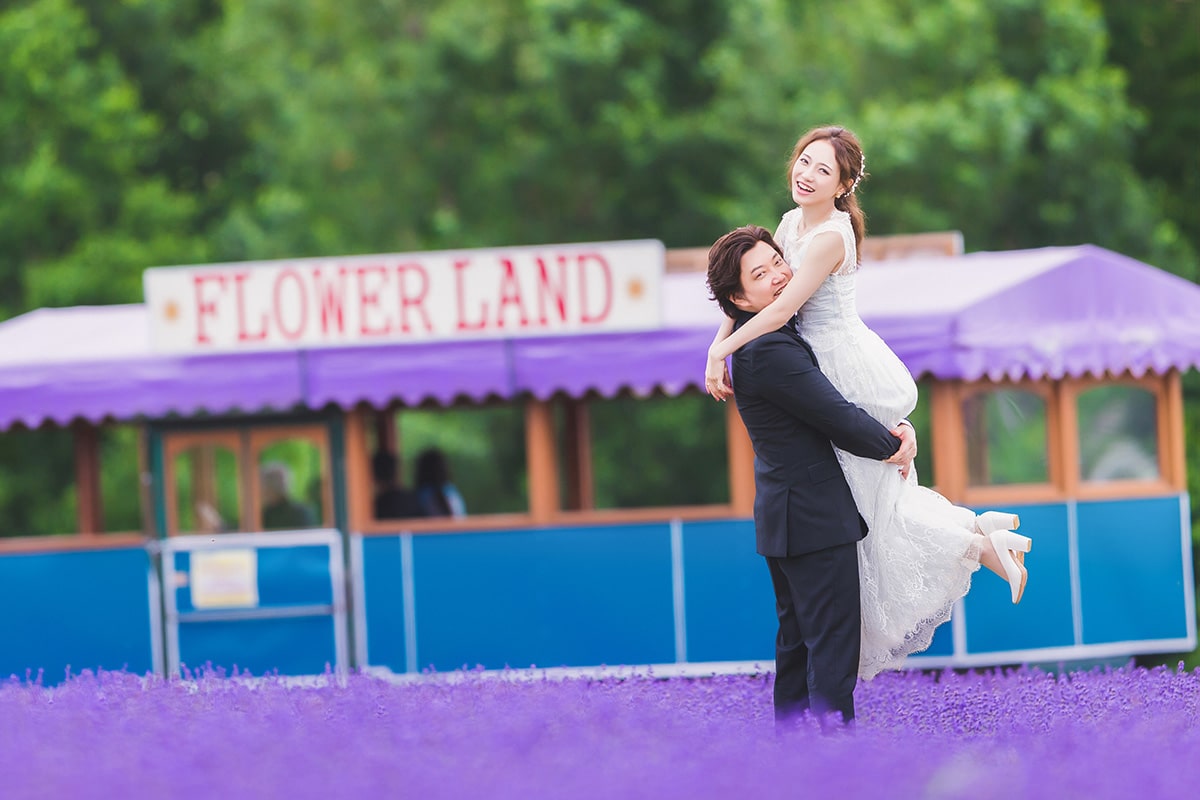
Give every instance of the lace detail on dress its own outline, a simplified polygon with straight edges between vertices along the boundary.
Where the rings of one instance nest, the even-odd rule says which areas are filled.
[[[954,603],[968,591],[973,573],[978,569],[983,537],[974,533],[974,513],[917,484],[914,470],[906,482],[893,465],[861,458],[839,450],[837,455],[869,534],[859,545],[863,637],[859,673],[869,679],[882,670],[899,667],[907,655],[927,649],[937,627],[950,618]],[[837,211],[827,221],[799,235],[800,209],[785,214],[778,231],[787,263],[797,266],[817,232],[836,230],[846,243],[846,255],[838,269],[826,278],[800,310],[798,329],[812,347],[823,372],[844,396],[890,428],[911,413],[917,401],[916,385],[906,367],[882,340],[861,321],[856,308],[856,251],[848,213]]]

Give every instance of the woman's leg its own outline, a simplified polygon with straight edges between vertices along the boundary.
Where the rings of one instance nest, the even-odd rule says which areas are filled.
[[[995,549],[989,537],[982,536],[983,542],[980,560],[981,565],[985,567],[1003,579],[1007,580],[1006,574]]]

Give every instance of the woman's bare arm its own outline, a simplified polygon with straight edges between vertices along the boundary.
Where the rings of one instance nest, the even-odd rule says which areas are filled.
[[[706,369],[706,385],[716,399],[724,400],[733,394],[725,378],[725,359],[736,350],[762,335],[777,330],[787,323],[823,282],[840,264],[844,257],[844,245],[840,235],[831,231],[819,234],[814,238],[803,260],[796,269],[793,277],[775,300],[730,335],[721,336],[727,326],[724,322],[710,347]]]
[[[727,399],[730,388],[728,370],[724,361],[720,361],[716,374],[710,375],[712,365],[711,360],[706,365],[705,390],[719,400]],[[709,348],[715,347],[732,333],[734,320],[725,316]],[[720,394],[724,389],[724,395]]]

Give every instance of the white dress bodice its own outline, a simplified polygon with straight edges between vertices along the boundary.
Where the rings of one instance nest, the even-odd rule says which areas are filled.
[[[855,237],[848,213],[836,209],[825,221],[801,233],[802,210],[798,208],[785,214],[779,226],[777,239],[784,251],[785,260],[795,269],[801,264],[815,238],[822,233],[834,233],[842,238],[844,253],[841,263],[818,287],[800,310],[797,329],[816,353],[821,369],[844,396],[890,427],[907,417],[915,408],[917,397],[916,385],[904,364],[861,319],[857,310],[857,274],[859,269]]]

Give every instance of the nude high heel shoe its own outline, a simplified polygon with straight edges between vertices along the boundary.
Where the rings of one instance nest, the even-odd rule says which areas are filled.
[[[1023,565],[1023,554],[1031,550],[1031,540],[1027,537],[1019,535],[1007,530],[997,530],[987,535],[1004,570],[1011,591],[1013,604],[1020,603],[1027,580],[1027,571]],[[1021,564],[1013,555],[1021,556]]]
[[[1009,512],[987,511],[975,516],[975,527],[977,532],[987,535],[1001,530],[1013,531],[1019,528],[1020,523],[1018,515]]]
[[[1010,512],[987,511],[975,517],[975,528],[978,533],[985,535],[1001,530],[1014,531],[1019,528],[1020,522],[1018,515]],[[1013,554],[1019,564],[1024,564],[1024,552],[1018,550]]]

